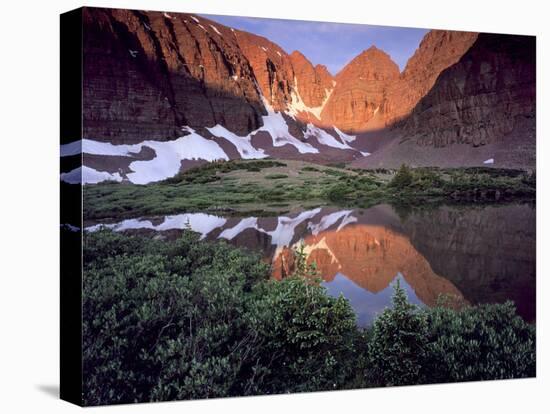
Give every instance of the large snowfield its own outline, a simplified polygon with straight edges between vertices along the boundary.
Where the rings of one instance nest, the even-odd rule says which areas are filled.
[[[155,156],[149,160],[133,160],[127,165],[130,172],[120,171],[113,173],[97,170],[88,166],[84,166],[61,174],[61,180],[73,184],[93,184],[105,181],[119,181],[127,180],[135,184],[146,184],[163,180],[174,176],[180,171],[183,160],[200,160],[204,161],[229,160],[229,156],[216,141],[204,137],[191,127],[187,126],[182,128],[187,134],[174,140],[162,141],[148,140],[135,144],[123,144],[117,145],[107,142],[85,139],[62,145],[60,153],[62,157],[74,156],[83,153],[92,155],[128,157],[131,161],[145,148],[153,149]],[[319,149],[310,143],[302,141],[291,134],[283,113],[274,111],[266,99],[262,96],[267,115],[262,116],[263,125],[245,136],[239,136],[220,124],[206,128],[213,136],[224,139],[234,146],[242,159],[261,159],[270,156],[264,149],[253,147],[251,137],[260,132],[267,132],[271,138],[273,147],[293,146],[300,154],[319,154]],[[356,138],[334,128],[339,140],[325,130],[309,123],[304,134],[305,139],[315,137],[319,145],[338,149],[360,152],[349,145]],[[307,108],[298,93],[293,92],[293,102],[285,114],[293,119],[301,111],[317,114],[322,108]],[[332,92],[326,90],[325,104]],[[361,152],[363,156],[370,154]]]

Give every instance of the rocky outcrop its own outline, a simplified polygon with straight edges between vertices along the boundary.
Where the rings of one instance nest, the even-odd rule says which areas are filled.
[[[535,50],[533,37],[482,34],[435,30],[428,32],[401,74],[389,55],[373,46],[358,55],[334,77],[321,65],[314,66],[298,51],[288,54],[276,44],[261,36],[227,27],[202,17],[190,14],[95,8],[83,8],[83,138],[115,144],[142,144],[146,141],[173,141],[185,135],[196,144],[177,149],[184,169],[198,161],[266,156],[296,158],[319,162],[352,161],[359,167],[394,167],[404,162],[414,165],[483,165],[484,160],[493,160],[496,166],[534,166],[535,124]],[[85,164],[124,179],[131,169],[130,164],[142,157],[116,150],[116,169],[100,159],[102,151],[89,153]],[[160,148],[147,154],[147,161],[167,152]],[[213,152],[196,151],[199,142],[201,148],[212,147]],[[437,154],[425,148],[447,148]],[[334,127],[356,137],[342,136]],[[360,151],[373,153],[366,159]]]
[[[322,106],[325,101],[329,96],[333,88],[333,78],[324,65],[316,65],[315,68],[306,57],[298,51],[295,51],[290,54],[290,58],[294,72],[296,82],[297,91],[306,106],[314,108]]]
[[[534,130],[535,119],[536,64],[535,38],[528,36],[485,34],[480,34],[470,49],[458,62],[444,71],[437,80],[433,87],[419,103],[410,116],[406,120],[402,129],[404,135],[412,137],[419,146],[444,147],[454,144],[466,144],[475,147],[497,142],[513,131],[517,124],[522,123],[524,134]]]
[[[478,33],[438,30],[431,30],[423,38],[418,48],[408,62],[398,81],[390,85],[386,92],[386,100],[382,110],[385,125],[390,125],[408,115],[420,100],[433,86],[441,72],[457,62],[471,46],[477,37]]]
[[[236,40],[243,54],[249,62],[254,74],[255,78],[263,96],[267,99],[267,103],[276,111],[284,111],[291,100],[291,93],[293,86],[293,72],[291,63],[285,51],[274,43],[263,37],[243,31],[236,30],[232,30]]]
[[[111,9],[85,8],[83,13],[84,37],[83,112],[84,136],[99,140],[114,140],[118,143],[152,139],[165,140],[184,135],[181,130],[182,125],[195,128],[211,127],[217,124],[225,125],[233,131],[243,135],[261,126],[261,115],[265,113],[258,90],[253,69],[230,29],[205,19],[190,15]]]
[[[366,130],[369,124],[379,113],[385,102],[385,91],[391,84],[399,79],[399,68],[391,59],[389,55],[373,46],[360,54],[341,70],[336,77],[336,86],[322,113],[322,121],[326,124],[331,124],[348,133],[353,133]]]
[[[409,60],[404,71],[400,74],[397,66],[386,53],[372,46],[349,63],[336,77],[337,85],[322,115],[323,125],[335,125],[345,132],[358,133],[386,128],[408,115],[419,101],[432,87],[442,71],[458,61],[477,38],[477,33],[433,30],[426,34],[415,53]]]

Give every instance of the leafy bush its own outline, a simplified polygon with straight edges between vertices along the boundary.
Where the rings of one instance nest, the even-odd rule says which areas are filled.
[[[417,305],[409,304],[405,291],[400,287],[399,278],[394,287],[394,294],[392,298],[392,308],[385,309],[374,322],[368,347],[368,370],[366,374],[367,383],[380,386],[417,384],[423,382],[421,375],[422,367],[426,357],[426,348],[428,341],[428,326],[426,316]]]
[[[326,196],[330,201],[337,202],[341,202],[345,199],[347,194],[350,190],[345,184],[338,184],[331,186],[326,192]]]
[[[397,282],[392,300],[393,304],[392,309],[386,309],[375,321],[369,335],[367,364],[364,376],[366,384],[382,386],[496,379],[533,377],[536,372],[535,329],[518,316],[512,303],[468,306],[455,310],[439,305],[433,308],[420,308],[407,302],[406,293]]]
[[[84,401],[89,405],[271,393],[293,390],[309,391],[341,387],[351,372],[350,364],[356,330],[354,313],[346,300],[329,297],[317,281],[294,275],[281,283],[265,281],[269,275],[268,267],[256,256],[222,243],[200,242],[196,234],[185,231],[181,239],[171,242],[126,236],[103,230],[85,234],[84,302],[83,313]]]
[[[83,308],[84,394],[86,404],[98,404],[208,397],[230,395],[238,384],[237,377],[249,354],[259,346],[257,342],[245,339],[253,337],[243,318],[252,285],[268,277],[268,267],[257,258],[225,244],[200,243],[196,234],[187,232],[175,244],[119,235],[106,231],[85,235],[84,304]],[[145,248],[139,248],[139,241],[144,241]]]
[[[353,359],[355,352],[355,339],[358,335],[354,313],[347,300],[342,297],[334,298],[327,295],[324,288],[317,282],[293,275],[280,281],[272,281],[258,287],[257,296],[250,313],[252,328],[262,339],[263,344],[258,366],[254,371],[262,375],[262,381],[257,384],[254,393],[279,393],[335,389],[344,387],[353,373]]]
[[[412,171],[413,182],[410,184],[419,190],[430,190],[442,187],[444,183],[439,173],[429,168],[419,168]]]
[[[466,307],[458,311],[441,307],[434,308],[426,312],[429,329],[427,352],[423,369],[426,382],[462,381],[532,377],[536,374],[535,327],[526,323],[516,314],[514,305],[510,302],[503,304],[483,305],[472,307]]]
[[[279,161],[271,160],[231,160],[229,161],[221,160],[203,164],[180,173],[171,178],[164,180],[163,183],[168,184],[191,183],[203,184],[219,180],[220,178],[216,173],[227,173],[232,171],[241,170],[252,172],[258,172],[265,168],[284,167],[288,164]]]
[[[357,328],[353,311],[346,298],[329,296],[319,282],[315,266],[308,264],[303,246],[296,251],[294,274],[280,281],[269,280],[269,267],[254,255],[226,244],[200,241],[197,235],[187,230],[177,241],[163,241],[102,231],[84,234],[83,335],[84,402],[89,405],[339,389],[345,388],[488,379],[528,377],[535,375],[535,328],[518,317],[512,304],[465,307],[457,311],[440,306],[432,309],[418,307],[409,303],[404,290],[396,283],[392,308],[384,310],[367,332]]]
[[[332,169],[324,169],[323,172],[325,174],[331,176],[341,177],[342,176],[347,176],[348,174],[346,172]]]
[[[315,167],[311,166],[305,166],[301,168],[301,171],[318,172],[319,172],[319,169]]]

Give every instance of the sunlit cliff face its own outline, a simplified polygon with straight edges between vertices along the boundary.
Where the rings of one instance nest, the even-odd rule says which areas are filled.
[[[399,273],[403,276],[404,280],[412,289],[421,302],[429,306],[435,305],[440,294],[451,296],[461,302],[464,301],[462,294],[451,282],[436,274],[426,259],[413,247],[408,238],[384,227],[372,225],[350,225],[338,231],[332,230],[323,231],[316,235],[309,235],[303,239],[304,251],[307,255],[308,263],[315,263],[320,275],[325,282],[332,282],[337,274],[343,275],[360,287],[375,294],[386,289]],[[273,260],[273,277],[280,279],[291,273],[294,267],[292,248],[300,245],[295,242],[294,246],[285,248],[275,253]]]

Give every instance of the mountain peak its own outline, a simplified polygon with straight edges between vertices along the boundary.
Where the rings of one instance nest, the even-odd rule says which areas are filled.
[[[332,89],[332,77],[324,65],[314,65],[300,52],[295,50],[289,55],[298,87],[298,93],[305,104],[310,107],[318,107],[322,105],[325,100],[327,93],[326,91]]]
[[[290,55],[291,58],[297,59],[301,59],[308,60],[305,56],[304,54],[297,50],[294,50]]]
[[[391,59],[390,55],[373,45],[359,54],[338,73],[337,77],[354,77],[360,80],[377,80],[397,78],[400,73],[399,66]]]

